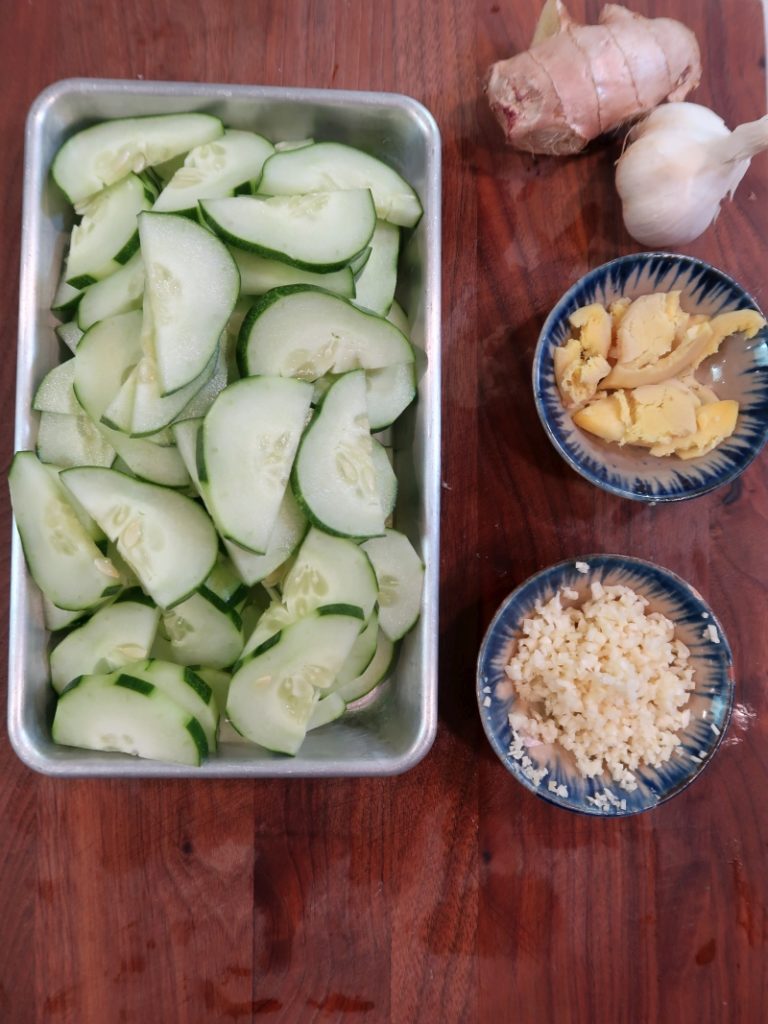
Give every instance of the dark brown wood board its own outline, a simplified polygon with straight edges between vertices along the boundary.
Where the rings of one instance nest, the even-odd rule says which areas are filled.
[[[605,495],[571,472],[551,447],[536,418],[529,379],[532,353],[544,317],[562,292],[587,269],[636,248],[623,229],[612,176],[620,142],[602,140],[577,159],[535,159],[507,150],[481,94],[486,66],[527,46],[539,10],[534,0],[253,0],[1,2],[0,62],[2,363],[0,417],[3,468],[11,457],[24,116],[36,93],[53,80],[78,75],[391,90],[412,94],[434,111],[443,135],[444,181],[443,339],[444,389],[440,729],[433,751],[414,771],[392,780],[254,782],[54,781],[28,772],[0,737],[0,1022],[11,1024],[218,1024],[222,1022],[453,1024],[647,1022],[756,1024],[768,1018],[768,798],[766,585],[768,581],[768,466],[764,455],[732,486],[689,504],[650,508]],[[656,812],[623,821],[587,820],[553,808],[525,792],[496,761],[481,732],[474,697],[475,658],[482,634],[501,599],[530,573],[562,558],[595,551],[630,553],[669,566],[700,589],[722,620],[737,659],[737,712],[724,747],[696,785]],[[766,100],[763,21],[759,0],[635,0],[640,13],[677,16],[697,31],[705,76],[693,99],[713,106],[732,124],[762,115]],[[756,158],[737,196],[703,238],[684,250],[724,268],[767,306],[768,155]],[[2,546],[2,622],[7,622],[8,544]],[[600,4],[573,0],[573,14],[595,19]],[[6,494],[2,494],[2,533],[12,531]]]

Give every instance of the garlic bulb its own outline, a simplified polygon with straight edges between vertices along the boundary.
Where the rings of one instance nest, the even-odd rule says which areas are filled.
[[[717,216],[722,201],[728,195],[732,196],[744,175],[754,154],[768,147],[768,116],[740,126],[731,133],[720,117],[708,108],[680,101],[659,106],[631,131],[629,144],[616,166],[616,185],[622,201],[625,226],[634,239],[647,246],[672,247],[692,241],[701,235]]]

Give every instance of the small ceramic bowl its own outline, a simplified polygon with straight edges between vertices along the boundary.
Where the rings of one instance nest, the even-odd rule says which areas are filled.
[[[566,292],[548,316],[540,335],[533,362],[534,397],[543,426],[557,450],[576,471],[592,483],[618,496],[648,502],[675,501],[696,497],[732,481],[753,461],[768,438],[768,329],[764,328],[751,341],[738,334],[724,341],[718,353],[699,367],[697,378],[714,388],[719,398],[738,400],[740,408],[736,432],[710,453],[697,459],[683,460],[675,456],[660,458],[637,446],[610,444],[576,427],[562,403],[554,375],[553,351],[570,336],[569,316],[579,307],[595,302],[607,304],[625,295],[633,298],[659,291],[682,290],[681,305],[688,312],[712,315],[740,308],[760,310],[752,296],[721,271],[689,256],[654,253],[644,253],[620,257],[589,272]]]
[[[678,794],[696,778],[715,753],[728,727],[734,693],[733,658],[722,627],[704,600],[690,585],[668,570],[648,562],[619,555],[600,554],[562,562],[533,575],[503,602],[487,631],[478,656],[477,695],[481,719],[490,744],[508,771],[535,795],[566,809],[597,816],[624,816],[648,810]],[[661,612],[675,624],[675,635],[689,648],[695,683],[687,708],[691,711],[689,724],[679,737],[679,750],[660,768],[643,767],[635,772],[638,788],[627,791],[607,774],[585,779],[577,769],[572,754],[557,744],[526,747],[523,757],[515,746],[509,717],[512,712],[527,713],[527,704],[515,694],[504,670],[514,652],[524,619],[533,615],[537,602],[548,602],[562,586],[579,592],[578,604],[590,596],[590,585],[597,581],[605,585],[624,585],[649,600],[648,612]],[[530,776],[545,767],[547,772],[537,785]]]

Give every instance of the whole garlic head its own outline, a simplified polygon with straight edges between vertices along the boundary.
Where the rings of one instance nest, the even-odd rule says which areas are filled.
[[[624,224],[634,239],[649,247],[672,247],[692,241],[701,235],[717,216],[722,200],[734,193],[749,166],[751,156],[768,146],[768,116],[730,131],[722,119],[710,109],[696,104],[680,102],[663,105],[654,110],[631,131],[629,144],[616,166],[616,184],[623,206]]]

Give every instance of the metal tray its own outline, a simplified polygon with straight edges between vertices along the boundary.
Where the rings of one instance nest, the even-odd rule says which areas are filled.
[[[275,755],[243,742],[222,742],[219,752],[198,769],[56,746],[49,735],[55,697],[48,681],[46,633],[40,596],[26,569],[18,534],[13,534],[9,647],[8,722],[10,740],[19,757],[32,769],[55,776],[208,777],[373,776],[405,772],[426,755],[433,741],[437,722],[437,670],[440,470],[440,289],[441,171],[440,132],[430,113],[414,99],[396,94],[202,84],[73,79],[52,84],[35,101],[28,116],[26,134],[15,448],[33,449],[38,421],[30,406],[36,385],[61,355],[49,308],[58,280],[71,213],[47,172],[59,145],[76,130],[100,119],[167,112],[210,111],[233,127],[256,130],[274,139],[316,138],[347,142],[388,160],[417,188],[425,214],[404,245],[398,297],[411,318],[413,342],[426,353],[420,376],[418,400],[397,424],[393,438],[400,489],[396,525],[411,536],[427,565],[421,620],[403,643],[395,675],[343,719],[309,735],[297,758]]]

